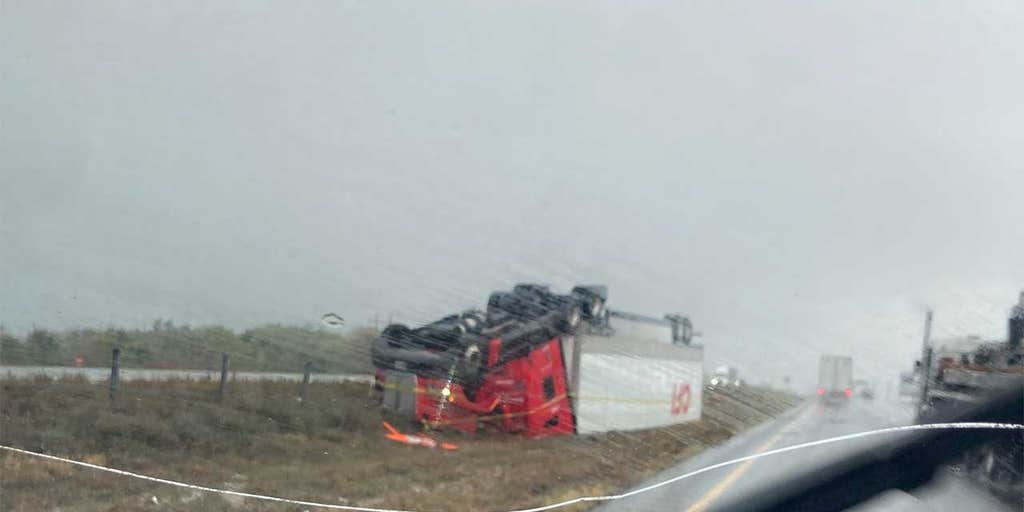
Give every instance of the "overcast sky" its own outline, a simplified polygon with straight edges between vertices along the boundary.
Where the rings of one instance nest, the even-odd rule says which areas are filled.
[[[9,330],[107,325],[144,326],[159,317],[192,324],[310,323],[331,310],[355,325],[391,318],[414,323],[485,301],[487,293],[523,280],[567,287],[578,282],[609,284],[613,307],[644,313],[684,312],[703,330],[709,365],[732,361],[757,379],[811,373],[822,351],[852,354],[862,374],[888,375],[908,367],[919,348],[924,309],[936,307],[938,335],[1002,335],[1007,311],[1024,285],[1024,20],[1021,2],[700,2],[687,6],[624,2],[527,2],[500,6],[490,2],[238,1],[43,2],[6,0],[0,8],[0,120],[0,319]]]

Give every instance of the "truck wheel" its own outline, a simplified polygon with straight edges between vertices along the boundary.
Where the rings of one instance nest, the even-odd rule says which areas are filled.
[[[463,371],[468,380],[475,380],[480,374],[482,367],[482,354],[478,345],[474,343],[468,346],[463,354]]]
[[[483,377],[483,364],[482,353],[479,347],[475,342],[467,346],[458,362],[459,376],[459,381],[462,383],[464,392],[471,400],[475,400],[476,392],[482,381]]]
[[[478,333],[484,328],[486,321],[486,317],[478,311],[466,311],[460,315],[459,324],[462,326],[463,332]]]
[[[520,283],[515,285],[512,290],[514,294],[528,296],[534,298],[538,298],[550,295],[551,294],[549,286],[544,285],[524,283]]]
[[[493,326],[505,320],[510,316],[510,312],[505,309],[502,304],[506,294],[502,292],[495,292],[490,295],[487,306],[486,313],[486,324]]]
[[[687,345],[691,343],[693,336],[693,325],[689,318],[684,317],[680,325],[680,341]]]
[[[403,345],[403,343],[408,337],[411,332],[410,328],[403,324],[390,324],[382,331],[381,336],[387,341],[389,345],[398,347]]]
[[[573,301],[569,301],[563,308],[562,314],[560,320],[561,325],[558,327],[563,331],[570,334],[574,333],[581,323],[582,315],[579,305]]]
[[[602,299],[598,297],[593,297],[589,304],[587,315],[592,319],[598,319],[601,317],[601,313],[604,311],[604,303]]]
[[[598,322],[604,309],[605,298],[595,291],[583,286],[577,286],[572,289],[570,296],[582,307],[582,312],[587,319],[594,323]]]

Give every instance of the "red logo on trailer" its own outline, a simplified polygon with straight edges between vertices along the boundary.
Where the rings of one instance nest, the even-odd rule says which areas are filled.
[[[690,385],[685,383],[680,383],[673,386],[671,409],[671,413],[674,415],[687,414],[691,400],[691,392]]]

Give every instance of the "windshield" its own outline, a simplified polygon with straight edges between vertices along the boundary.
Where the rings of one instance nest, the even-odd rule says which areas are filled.
[[[1020,338],[1024,277],[1024,131],[1023,9],[1015,2],[854,3],[438,2],[44,2],[9,0],[0,5],[0,106],[0,510],[521,510],[715,510],[857,453],[893,454],[876,446],[923,432],[922,424],[979,422],[960,414],[1024,376]],[[861,507],[892,511],[916,502],[935,510],[1019,510],[1024,470],[1019,421],[986,420],[960,443],[930,445],[942,458],[924,486],[884,492]]]

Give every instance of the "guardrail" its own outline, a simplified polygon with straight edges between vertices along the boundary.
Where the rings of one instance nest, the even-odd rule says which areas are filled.
[[[36,376],[45,376],[53,378],[70,377],[84,377],[91,382],[104,382],[110,378],[112,370],[108,367],[23,366],[0,366],[0,379],[25,378]],[[187,380],[210,380],[215,381],[220,378],[221,370],[187,370],[119,368],[120,381],[144,381],[180,379]],[[229,371],[230,379],[236,381],[269,381],[280,380],[301,382],[305,372],[273,372]],[[310,379],[314,382],[371,382],[374,377],[370,374],[328,374],[310,373]]]

